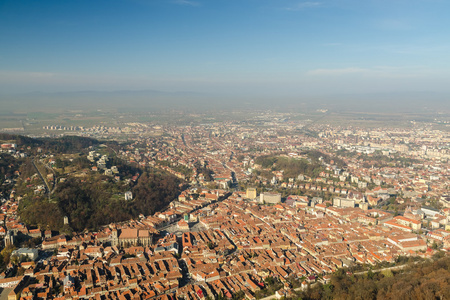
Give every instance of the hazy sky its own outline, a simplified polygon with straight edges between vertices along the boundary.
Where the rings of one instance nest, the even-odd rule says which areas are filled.
[[[450,92],[450,0],[316,0],[306,1],[284,0],[103,0],[50,1],[0,0],[0,92],[152,89],[165,91],[226,92],[248,94],[310,95],[316,94],[419,91]]]

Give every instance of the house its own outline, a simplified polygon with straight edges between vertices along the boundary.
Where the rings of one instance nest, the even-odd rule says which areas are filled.
[[[373,197],[370,195],[367,196],[367,200],[369,204],[369,205],[374,206],[379,205],[377,204],[383,200],[381,198],[377,198]]]
[[[172,223],[176,218],[176,214],[174,212],[170,211],[166,211],[159,214],[158,217],[168,222],[168,223]]]

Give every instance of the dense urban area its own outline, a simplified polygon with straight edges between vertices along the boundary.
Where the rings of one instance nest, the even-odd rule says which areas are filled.
[[[446,125],[439,130],[424,122],[412,122],[405,127],[385,126],[369,127],[306,121],[281,113],[265,112],[240,121],[208,121],[190,124],[134,122],[112,127],[99,124],[91,127],[45,124],[41,135],[32,137],[2,133],[0,161],[1,234],[0,273],[1,299],[273,299],[412,299],[450,299],[450,133]]]

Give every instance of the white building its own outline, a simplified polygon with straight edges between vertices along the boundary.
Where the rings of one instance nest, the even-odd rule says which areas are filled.
[[[267,193],[261,193],[260,196],[260,202],[262,203],[266,203],[273,204],[280,203],[281,201],[281,194]]]
[[[133,199],[133,195],[131,191],[127,191],[126,193],[125,191],[125,200],[131,200]]]

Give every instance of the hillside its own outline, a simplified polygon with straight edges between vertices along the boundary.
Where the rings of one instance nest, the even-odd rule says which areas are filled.
[[[63,226],[63,217],[68,215],[70,227],[77,232],[86,229],[96,229],[100,226],[114,222],[119,222],[138,217],[139,214],[149,215],[165,207],[179,194],[178,179],[173,176],[149,170],[142,175],[135,186],[119,184],[107,176],[103,175],[90,176],[83,179],[71,177],[57,187],[50,201],[46,197],[30,198],[23,199],[19,208],[19,213],[22,220],[31,225],[35,225],[44,228],[48,227],[55,230],[61,230]],[[135,199],[131,201],[125,201],[123,196],[118,196],[130,189],[133,193]]]
[[[14,186],[19,203],[18,213],[22,221],[31,226],[37,226],[43,229],[62,230],[68,233],[73,230],[78,232],[86,229],[93,230],[103,225],[135,218],[141,214],[148,215],[166,207],[180,192],[180,180],[171,174],[155,169],[145,168],[126,162],[116,155],[117,144],[103,146],[99,141],[90,138],[72,137],[37,139],[15,135],[1,134],[0,139],[17,145],[16,150],[26,156],[2,154],[0,168],[3,181],[13,176],[16,170],[16,175],[9,185],[3,185],[6,194]],[[124,193],[130,190],[134,195],[133,200],[125,200]],[[69,217],[69,226],[63,226],[63,216]]]
[[[324,285],[320,284],[299,294],[301,299],[359,299],[363,300],[376,299],[395,299],[400,300],[405,299],[450,299],[450,256],[446,255],[442,253],[432,260],[425,261],[415,264],[411,264],[405,269],[398,271],[387,270],[379,272],[374,272],[370,271],[363,275],[348,275],[344,269],[340,270],[333,275],[329,284]]]

